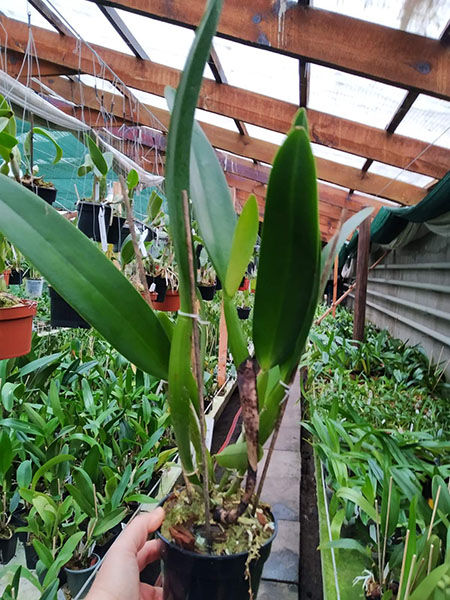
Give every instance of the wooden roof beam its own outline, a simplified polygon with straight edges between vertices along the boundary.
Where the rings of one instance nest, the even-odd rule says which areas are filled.
[[[410,167],[411,171],[437,178],[444,177],[450,163],[450,150],[436,146],[428,148],[427,143],[396,134],[389,136],[386,131],[316,111],[308,110],[311,138],[314,142],[402,168],[419,156]],[[198,104],[201,108],[265,128],[284,133],[288,131],[298,106],[259,94],[209,80],[204,80]],[[165,85],[178,86],[180,71],[149,61],[140,61],[133,57],[110,49],[94,46],[95,50],[124,83],[132,87],[158,95],[163,96]],[[99,74],[100,66],[88,48],[83,46],[78,51],[75,39],[61,36],[40,28],[32,27],[37,52],[41,60],[51,61],[62,67],[77,70],[80,64],[81,71],[93,75]],[[0,33],[0,40],[7,48],[25,53],[28,39],[28,26],[24,23],[0,15],[0,22],[8,33],[7,39]],[[115,79],[107,68],[103,75],[110,80]]]
[[[379,196],[406,205],[417,204],[426,194],[426,190],[422,188],[374,174],[361,174],[360,170],[346,165],[342,165],[316,156],[317,173],[320,179],[348,188],[355,189],[365,193]],[[244,137],[235,132],[206,123],[202,123],[202,128],[213,146],[240,156],[271,164],[278,148],[276,144],[253,138]],[[68,82],[59,81],[59,85],[49,85],[55,92],[73,102],[77,103],[75,97],[80,91],[80,84],[72,84]],[[121,123],[128,118],[117,98],[111,97],[111,108]],[[93,110],[98,111],[100,107],[94,90],[90,91],[93,95],[91,105],[85,85],[83,89],[83,107],[93,106]],[[162,125],[168,126],[170,116],[168,111],[151,107],[152,112]],[[128,128],[128,135],[138,137],[140,141],[146,136],[154,135],[148,130]],[[156,120],[152,121],[141,110],[140,117],[140,123],[155,127]],[[98,127],[98,114],[91,124]],[[89,117],[84,110],[84,120],[89,123]],[[102,93],[103,98],[109,98],[113,95]],[[103,108],[108,113],[107,102]],[[72,94],[67,92],[72,89]]]
[[[64,35],[73,36],[73,33],[70,29],[60,18],[45,2],[45,0],[29,0],[30,4],[57,30],[59,34]]]
[[[281,15],[282,3],[266,0],[226,0],[217,31],[217,35],[269,50],[278,52],[400,87],[450,100],[450,53],[436,40],[321,9],[286,3],[285,12]],[[204,10],[204,0],[173,0],[169,3],[165,0],[90,0],[99,3],[117,7],[179,25],[191,27],[198,26]]]

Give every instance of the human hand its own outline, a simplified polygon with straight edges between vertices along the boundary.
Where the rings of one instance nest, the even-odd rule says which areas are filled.
[[[161,546],[160,540],[147,541],[148,534],[155,531],[160,527],[165,515],[164,510],[160,507],[150,513],[139,515],[126,527],[111,547],[97,575],[86,600],[163,600],[163,590],[140,582],[139,577],[140,571],[153,561],[159,559]]]

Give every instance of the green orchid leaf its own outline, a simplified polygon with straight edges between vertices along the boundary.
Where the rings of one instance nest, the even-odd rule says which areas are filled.
[[[53,144],[55,151],[55,156],[53,160],[52,164],[57,164],[61,159],[63,155],[63,151],[62,149],[51,134],[45,130],[39,127],[35,127],[28,132],[25,138],[24,144],[24,148],[25,154],[29,156],[31,153],[31,137],[32,133],[40,135],[48,140]]]
[[[244,441],[238,442],[229,445],[219,454],[213,455],[219,466],[230,469],[235,469],[241,471],[246,471],[248,464],[248,456],[247,443]],[[262,459],[263,453],[262,446],[259,446],[258,451],[258,460]]]
[[[266,198],[265,216],[263,226],[253,320],[253,335],[256,356],[261,367],[265,370],[291,359],[303,346],[312,321],[311,305],[316,303],[320,264],[319,255],[320,238],[318,212],[318,200],[315,165],[307,132],[302,128],[295,128],[290,133],[276,155],[270,175]],[[272,293],[277,284],[278,294]],[[300,333],[305,339],[300,340]]]
[[[117,525],[122,522],[125,517],[127,513],[127,509],[119,507],[109,513],[99,520],[94,528],[93,532],[93,536],[97,538],[103,535],[112,529]]]
[[[6,236],[36,267],[65,300],[94,327],[123,355],[142,370],[167,380],[169,351],[169,340],[157,317],[141,296],[103,253],[87,238],[55,210],[27,189],[8,178],[0,175],[0,229]]]
[[[95,142],[89,134],[85,134],[85,141],[89,151],[90,156],[95,167],[101,175],[105,178],[108,172],[109,168],[104,156],[99,148]]]
[[[244,275],[253,253],[258,233],[259,218],[257,201],[255,195],[251,194],[244,206],[235,228],[228,267],[224,284],[224,289],[227,295],[231,297],[236,293]]]
[[[136,188],[139,183],[139,177],[137,172],[135,169],[131,169],[127,177],[127,186],[129,191],[131,192]]]
[[[31,489],[34,491],[39,480],[44,474],[50,470],[55,466],[63,462],[75,460],[75,457],[69,454],[60,454],[50,459],[43,465],[37,470],[33,477],[31,484]]]
[[[174,245],[179,277],[181,311],[189,314],[193,312],[188,252],[187,226],[184,208],[184,196],[190,192],[190,179],[189,174],[193,121],[205,65],[209,55],[212,39],[219,19],[222,0],[209,0],[203,18],[197,30],[194,42],[190,50],[174,101],[168,137],[165,171],[166,194],[169,211],[170,230]],[[191,439],[190,430],[186,422],[186,417],[190,412],[190,402],[198,403],[198,396],[190,366],[190,352],[193,322],[191,318],[179,315],[174,329],[171,347],[169,370],[169,404],[172,423],[181,461],[187,475],[193,475],[195,471],[191,455]],[[170,97],[170,90],[166,91]]]
[[[31,460],[28,459],[20,463],[17,469],[16,476],[17,483],[20,488],[28,488],[31,483],[32,479],[32,465]]]
[[[9,469],[11,467],[14,454],[11,440],[7,431],[3,430],[0,435],[0,446],[1,450],[0,455],[0,480],[5,477],[6,473]]]
[[[357,505],[364,512],[376,523],[379,521],[379,517],[375,509],[367,500],[357,489],[345,487],[341,487],[336,493],[337,497],[345,499],[350,501]]]

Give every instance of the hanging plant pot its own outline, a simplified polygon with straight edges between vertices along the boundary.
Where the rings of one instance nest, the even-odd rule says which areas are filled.
[[[57,190],[53,187],[37,186],[33,184],[23,184],[26,188],[30,190],[36,194],[51,206],[55,202],[57,194]]]
[[[100,559],[96,553],[91,554],[91,563],[89,567],[84,569],[73,569],[66,566],[64,569],[67,579],[67,585],[71,594],[71,598],[75,598],[90,576],[95,569],[97,564]],[[87,594],[89,590],[87,588],[84,593]]]
[[[119,249],[127,236],[129,235],[130,231],[125,218],[121,217],[113,216],[112,220],[107,233],[107,242],[115,245]]]
[[[158,299],[158,294],[154,293],[151,293],[151,298],[153,306],[156,310],[168,312],[175,312],[179,310],[180,306],[180,299],[178,291],[167,290],[164,301],[160,302]]]
[[[17,271],[19,270],[12,269],[11,272],[9,279],[9,284],[12,285],[22,285],[23,281],[24,271],[22,270]]]
[[[17,534],[13,533],[11,529],[9,531],[11,535],[7,538],[0,537],[0,563],[4,564],[8,564],[12,559],[15,556],[17,543]]]
[[[52,288],[49,288],[50,300],[50,322],[53,327],[59,327],[80,328],[89,329],[90,325]]]
[[[217,276],[216,278],[216,291],[222,289],[222,284],[219,278]]]
[[[223,556],[198,554],[184,549],[169,541],[158,531],[157,536],[163,543],[161,554],[163,570],[163,600],[221,600],[225,598],[236,600],[247,600],[251,597],[256,598],[263,568],[270,554],[272,543],[277,533],[277,524],[275,519],[275,529],[273,534],[259,550],[259,557],[251,562],[249,567],[250,575],[250,580],[246,578],[246,563],[248,559],[248,552]],[[251,584],[252,597],[248,589]]]
[[[248,289],[249,287],[249,279],[248,279],[244,277],[243,278],[240,285],[238,289],[240,291],[244,291]]]
[[[250,307],[237,307],[237,311],[238,315],[241,320],[246,320],[250,317],[249,316],[251,309]]]
[[[106,204],[82,201],[77,204],[78,218],[78,229],[91,239],[97,242],[101,242],[101,234],[100,223],[104,224],[106,236],[107,236],[110,225],[111,211],[111,207]]]
[[[26,278],[25,283],[25,290],[28,297],[33,298],[38,298],[42,296],[44,279],[38,279]]]
[[[6,284],[6,286],[8,286],[10,282],[11,271],[10,270],[6,270],[1,273],[0,277],[1,279],[2,277]]]
[[[32,323],[33,316],[36,314],[36,303],[25,299],[21,304],[10,308],[0,308],[0,360],[25,355],[29,353],[31,349]]]
[[[165,299],[168,287],[167,285],[167,281],[163,276],[158,276],[146,275],[146,278],[149,289],[151,289],[151,287],[154,283],[154,289],[151,291],[157,295],[157,302],[163,302]]]
[[[202,285],[198,284],[198,287],[203,300],[208,301],[212,301],[214,297],[216,289],[216,285]]]

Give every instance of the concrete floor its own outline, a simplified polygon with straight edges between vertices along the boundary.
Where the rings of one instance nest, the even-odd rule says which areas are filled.
[[[299,536],[300,472],[300,406],[299,401],[300,393],[298,377],[292,387],[290,395],[263,489],[262,499],[271,505],[274,513],[278,520],[278,534],[273,544],[271,554],[263,570],[263,578],[257,600],[298,600],[299,548]],[[270,445],[270,440],[265,445],[265,453]]]

